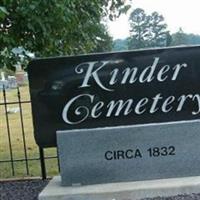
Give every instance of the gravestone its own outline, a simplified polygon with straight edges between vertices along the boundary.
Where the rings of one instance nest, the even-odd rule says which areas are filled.
[[[8,76],[6,80],[4,72],[1,72],[0,88],[2,90],[4,89],[2,88],[6,89],[10,89],[17,88],[18,84],[17,86],[17,82],[15,76]]]
[[[22,86],[26,84],[25,79],[25,75],[24,77],[25,72],[22,70],[20,71],[16,71],[15,75],[17,84],[20,86]]]
[[[200,125],[199,121],[200,111],[200,90],[199,86],[200,68],[200,46],[156,49],[112,53],[87,55],[33,60],[28,68],[31,98],[36,142],[41,147],[58,147],[61,167],[61,178],[63,186],[103,184],[114,184],[137,181],[141,181],[199,176],[200,172],[199,168],[200,164],[200,137],[199,133]]]
[[[0,90],[3,90],[3,87],[5,89],[9,88],[8,85],[8,81],[6,80],[4,81],[0,80]]]
[[[1,72],[1,81],[5,81],[6,80],[5,75],[5,73],[3,72]]]
[[[18,84],[17,83],[16,77],[14,76],[8,76],[8,82],[9,88],[17,88]]]
[[[1,72],[0,75],[1,75],[0,84],[0,90],[3,90],[3,88],[6,89],[8,88],[8,82],[5,77],[5,73],[3,72]]]

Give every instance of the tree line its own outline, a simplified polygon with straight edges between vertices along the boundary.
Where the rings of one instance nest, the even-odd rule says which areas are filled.
[[[130,37],[129,37],[125,39],[118,39],[114,41],[113,42],[113,51],[127,50],[144,48],[155,47],[165,47],[169,46],[188,45],[200,44],[200,35],[190,34],[184,33],[184,32],[181,27],[176,33],[170,34],[169,30],[167,29],[167,25],[164,20],[164,17],[160,14],[158,12],[154,12],[150,14],[151,15],[146,14],[144,10],[140,8],[137,8],[131,13],[129,18],[130,30]]]

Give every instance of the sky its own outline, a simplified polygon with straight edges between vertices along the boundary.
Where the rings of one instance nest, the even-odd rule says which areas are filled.
[[[114,39],[118,39],[119,38],[123,39],[129,36],[129,26],[128,19],[131,12],[132,11],[137,8],[143,8],[147,14],[151,14],[152,12],[157,11],[158,13],[163,15],[168,26],[168,30],[172,33],[178,31],[180,27],[182,28],[184,32],[189,33],[200,34],[200,0],[132,0],[132,6],[128,13],[126,15],[122,15],[114,22],[109,22],[108,25],[108,29],[110,33],[110,34]]]

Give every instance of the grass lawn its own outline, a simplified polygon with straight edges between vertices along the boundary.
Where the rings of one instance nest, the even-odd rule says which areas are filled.
[[[15,176],[12,175],[11,166],[11,162],[0,162],[0,179],[9,178],[18,178],[27,176],[41,176],[40,164],[39,160],[34,160],[28,162],[30,173],[29,175],[26,174],[26,166],[24,161],[14,162]],[[13,159],[24,159],[25,155],[24,154],[24,150],[22,132],[20,117],[20,112],[15,113],[10,113],[8,114],[10,130]],[[25,134],[26,142],[26,146],[28,158],[38,158],[39,156],[38,147],[35,142],[33,134],[33,129],[31,107],[31,103],[22,104],[23,116]],[[6,121],[5,109],[4,105],[0,105],[0,161],[5,160],[10,160],[9,142],[8,137],[8,133]],[[47,176],[52,176],[58,174],[57,163],[57,159],[47,159],[46,164]],[[7,102],[18,101],[17,93],[16,89],[6,91]],[[30,100],[29,90],[28,86],[20,87],[21,101]],[[45,156],[56,156],[56,148],[45,149]],[[20,105],[16,104],[14,105],[7,105],[9,109],[16,108]],[[3,93],[4,92],[0,91],[0,103],[4,102],[3,97]]]

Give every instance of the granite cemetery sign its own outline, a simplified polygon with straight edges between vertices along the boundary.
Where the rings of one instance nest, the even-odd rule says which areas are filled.
[[[199,175],[200,160],[199,156],[200,150],[199,120],[200,112],[200,89],[199,85],[200,69],[200,46],[187,47],[154,49],[139,51],[86,55],[35,60],[28,67],[36,143],[42,147],[56,146],[56,132],[60,152],[62,181],[65,186],[74,183],[92,184],[99,183],[177,177]]]

